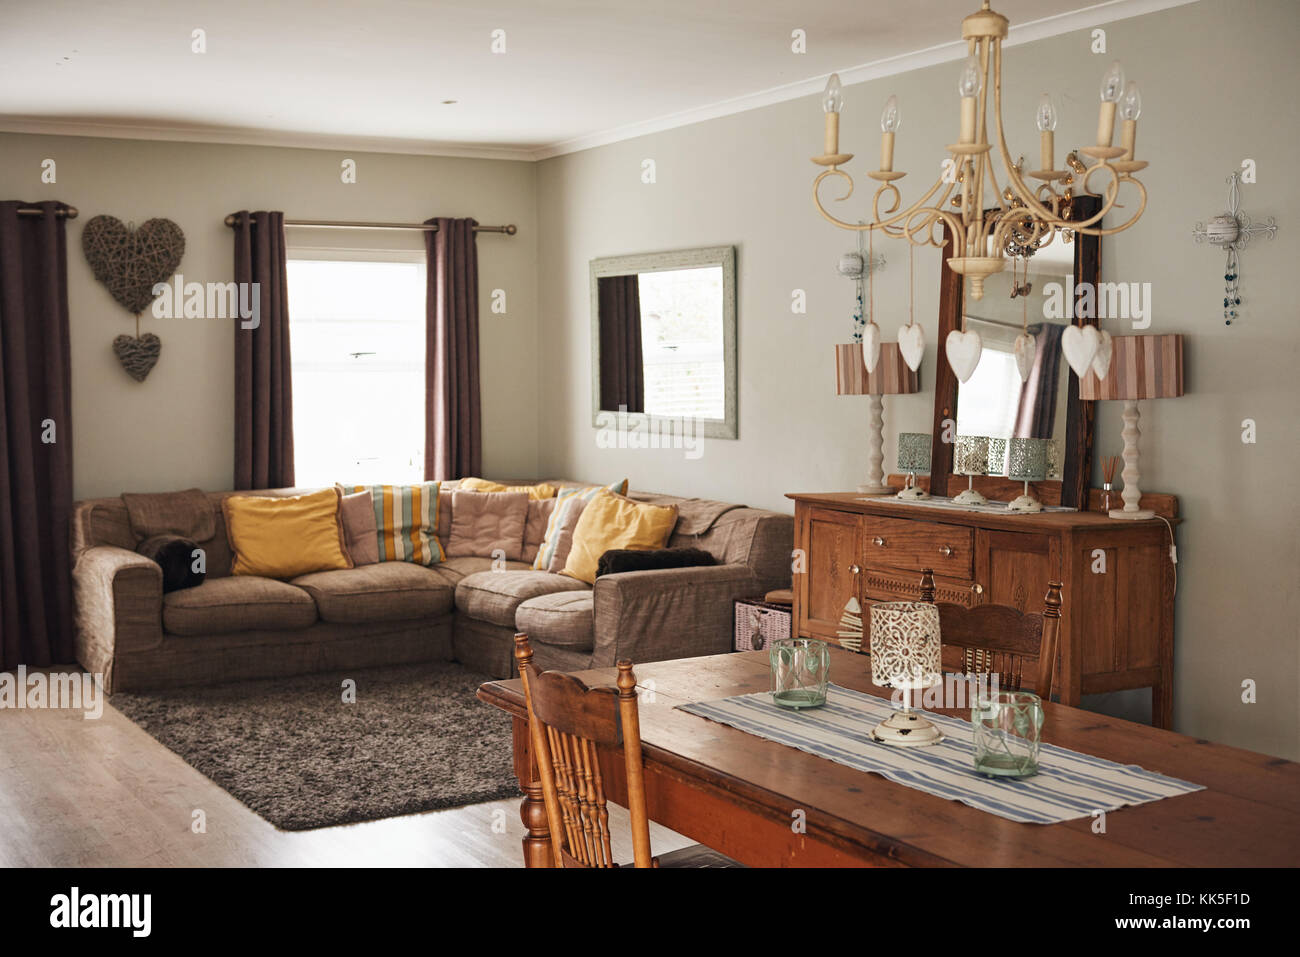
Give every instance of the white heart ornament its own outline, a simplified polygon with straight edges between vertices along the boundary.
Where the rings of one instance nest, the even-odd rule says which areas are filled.
[[[862,333],[862,351],[864,363],[868,374],[873,373],[879,361],[881,350],[881,335],[879,326],[872,320],[864,326]]]
[[[1026,333],[1022,333],[1016,337],[1013,346],[1013,354],[1022,382],[1028,382],[1034,362],[1036,351],[1036,339]]]
[[[918,370],[924,356],[925,338],[922,325],[913,323],[901,328],[898,333],[898,343],[900,352],[907,366],[914,371]]]
[[[1061,347],[1068,364],[1078,377],[1082,378],[1090,368],[1098,350],[1100,338],[1097,328],[1090,326],[1078,326],[1070,325],[1064,329],[1061,338]]]
[[[977,332],[962,332],[954,329],[948,336],[945,345],[945,350],[950,366],[960,382],[965,382],[971,377],[979,363],[982,351],[982,340]]]
[[[1098,349],[1092,361],[1091,367],[1098,380],[1104,380],[1108,374],[1113,356],[1113,346],[1111,334],[1102,330],[1099,334],[1099,342]]]

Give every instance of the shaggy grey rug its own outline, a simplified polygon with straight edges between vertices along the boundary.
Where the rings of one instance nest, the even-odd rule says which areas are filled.
[[[109,703],[178,755],[269,822],[288,831],[357,822],[493,800],[519,794],[512,766],[511,721],[503,712],[475,700],[476,688],[489,677],[471,672],[456,664],[437,662],[341,673],[321,674],[146,693],[112,695]],[[343,703],[345,678],[355,680],[355,703]]]

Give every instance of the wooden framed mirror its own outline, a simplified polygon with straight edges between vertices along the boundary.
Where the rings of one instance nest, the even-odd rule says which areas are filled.
[[[1060,331],[1068,324],[1097,326],[1097,309],[1079,310],[1077,299],[1066,293],[1087,282],[1097,291],[1100,280],[1100,237],[1073,234],[1067,244],[1060,234],[1027,260],[1028,282],[1033,285],[1028,297],[1010,297],[1014,283],[1024,281],[1025,261],[1016,260],[1016,279],[1011,268],[986,278],[982,300],[965,299],[962,278],[942,261],[930,492],[945,497],[965,486],[968,478],[951,473],[956,435],[1023,436],[1049,439],[1053,467],[1046,482],[1031,483],[1043,504],[1086,508],[1092,465],[1093,405],[1079,400],[1079,381],[1060,352]],[[967,331],[979,331],[984,347],[978,368],[965,383],[959,383],[946,357],[944,345],[950,332],[960,328],[964,306]],[[1028,382],[1022,382],[1011,347],[1021,330],[1027,308],[1028,332],[1035,337],[1035,363]],[[1003,476],[974,476],[973,486],[990,500],[1011,501],[1023,487]],[[1096,214],[1102,201],[1093,195],[1073,198],[1071,219],[1084,220]],[[1063,310],[1046,309],[1050,297]]]

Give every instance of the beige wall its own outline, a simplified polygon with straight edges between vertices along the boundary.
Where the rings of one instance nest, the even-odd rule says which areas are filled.
[[[1143,404],[1143,487],[1181,496],[1175,718],[1181,731],[1276,754],[1300,757],[1297,572],[1300,513],[1293,491],[1300,468],[1300,443],[1295,424],[1300,336],[1293,276],[1300,253],[1300,206],[1291,165],[1300,143],[1294,107],[1294,52],[1300,45],[1300,11],[1291,0],[1204,2],[1108,25],[1109,56],[1092,55],[1086,31],[1007,49],[1004,73],[1008,136],[1036,164],[1038,145],[1032,117],[1040,91],[1060,96],[1059,147],[1085,144],[1095,128],[1099,80],[1111,57],[1120,57],[1144,91],[1139,154],[1149,161],[1150,205],[1139,227],[1103,242],[1103,279],[1153,283],[1156,310],[1150,331],[1187,333],[1187,397]],[[790,510],[786,491],[850,489],[866,471],[865,399],[835,397],[831,345],[850,336],[853,285],[833,272],[837,255],[854,247],[852,237],[825,224],[810,205],[811,155],[821,149],[821,114],[815,97],[544,161],[540,171],[540,339],[543,373],[542,472],[609,481],[628,474],[633,485]],[[591,423],[587,262],[594,257],[730,243],[738,247],[739,441],[707,440],[703,457],[693,462],[670,450],[599,450]],[[877,163],[879,110],[889,92],[898,92],[904,113],[895,166],[912,172],[901,184],[907,197],[928,186],[957,130],[956,63],[847,88],[841,146],[860,154],[849,167],[857,176]],[[1256,217],[1275,215],[1281,227],[1277,240],[1256,242],[1243,254],[1244,315],[1229,329],[1221,321],[1223,253],[1191,242],[1190,227],[1225,207],[1225,176],[1247,156],[1258,162],[1259,183],[1244,188],[1244,209]],[[876,245],[889,259],[876,288],[877,317],[888,339],[907,318],[907,249],[890,241]],[[939,253],[917,253],[916,314],[932,340],[921,376],[927,391],[933,384]],[[886,400],[886,465],[892,465],[895,432],[930,429],[932,393]],[[1095,447],[1102,453],[1120,452],[1120,403],[1100,404]],[[1145,718],[1147,695],[1130,693],[1090,702],[1095,707]],[[870,181],[863,177],[842,216],[869,218]],[[1242,445],[1240,422],[1249,416],[1258,426],[1258,444]],[[791,315],[793,289],[807,290],[808,315]],[[1241,682],[1258,682],[1258,704],[1241,703]],[[640,183],[642,160],[656,160],[657,184]]]
[[[472,216],[484,224],[517,223],[518,236],[482,235],[479,247],[485,469],[495,475],[536,475],[537,437],[532,411],[537,390],[536,337],[536,165],[520,162],[0,133],[0,196],[28,200],[57,199],[79,207],[80,217],[68,226],[68,271],[73,383],[74,487],[77,498],[193,486],[213,489],[230,488],[233,480],[233,330],[229,320],[143,318],[142,328],[162,338],[161,360],[143,384],[128,378],[110,350],[114,335],[134,332],[134,320],[93,277],[80,248],[82,225],[100,212],[139,224],[152,216],[173,219],[186,234],[186,251],[179,270],[189,282],[232,280],[233,233],[222,224],[225,214],[241,209],[278,209],[298,218],[412,222],[438,215]],[[289,244],[422,249],[419,232],[289,230]],[[339,176],[344,156],[357,160],[357,183],[344,185]],[[49,157],[57,162],[57,184],[41,184],[41,161]],[[506,289],[507,315],[490,313],[490,291]],[[423,417],[420,407],[393,413]]]

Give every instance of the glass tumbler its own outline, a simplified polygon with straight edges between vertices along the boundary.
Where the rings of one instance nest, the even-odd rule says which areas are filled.
[[[1044,715],[1041,699],[1037,695],[1027,692],[1003,692],[982,692],[971,712],[974,766],[977,773],[993,776],[1021,778],[1036,774],[1039,766],[1040,738]]]
[[[769,647],[771,686],[774,703],[781,706],[798,709],[825,705],[830,658],[827,642],[805,638],[781,638],[773,641]]]

